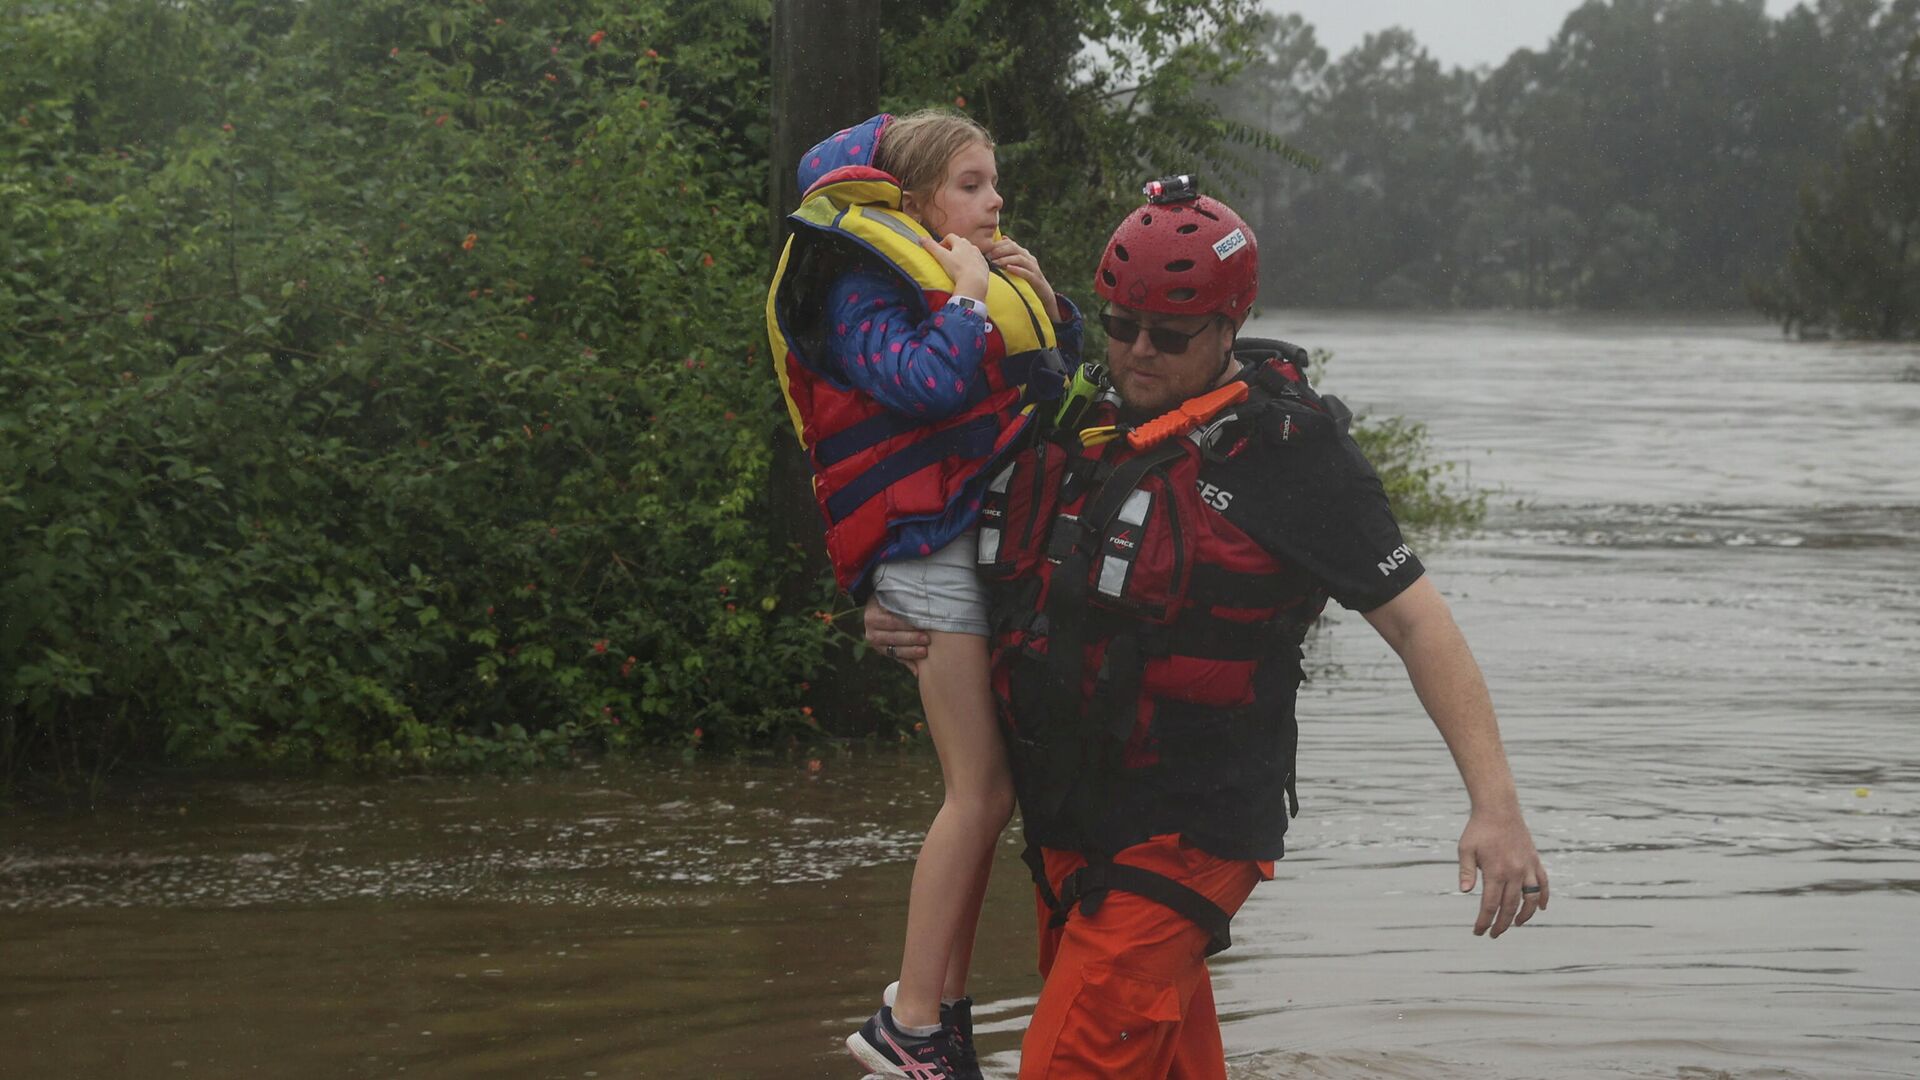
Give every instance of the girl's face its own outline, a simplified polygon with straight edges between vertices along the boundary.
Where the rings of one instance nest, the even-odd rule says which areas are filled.
[[[983,252],[995,242],[1002,200],[997,191],[997,172],[994,152],[986,143],[976,142],[956,153],[949,162],[945,180],[924,201],[910,192],[903,195],[902,209],[918,220],[938,239],[952,232],[971,242]]]

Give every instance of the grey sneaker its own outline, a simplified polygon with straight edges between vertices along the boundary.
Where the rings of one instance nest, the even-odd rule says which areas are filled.
[[[949,1059],[953,1067],[955,1080],[983,1080],[973,1040],[973,1027],[971,1015],[972,997],[963,997],[951,1004],[943,1002],[940,1007],[940,1022],[949,1042]],[[889,984],[883,993],[883,1003],[890,1009],[896,1000],[898,981]]]
[[[878,1076],[908,1080],[960,1080],[961,1074],[955,1071],[950,1055],[951,1045],[945,1027],[928,1037],[917,1037],[905,1034],[894,1025],[891,1006],[884,1006],[845,1042],[849,1050],[861,1064]]]

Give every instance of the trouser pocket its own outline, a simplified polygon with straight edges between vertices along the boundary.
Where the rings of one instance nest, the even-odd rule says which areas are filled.
[[[1182,1018],[1179,990],[1173,982],[1107,963],[1091,963],[1080,969],[1077,985],[1071,988],[1072,1000],[1057,1016],[1051,1030],[1039,1031],[1040,1015],[1023,1050],[1021,1080],[1080,1080],[1088,1078],[1163,1076],[1175,1047],[1174,1040]]]

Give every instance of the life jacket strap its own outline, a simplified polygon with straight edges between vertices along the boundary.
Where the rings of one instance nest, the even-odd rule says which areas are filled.
[[[1050,912],[1049,927],[1064,927],[1076,905],[1083,916],[1094,916],[1110,893],[1115,890],[1134,894],[1161,905],[1188,919],[1208,935],[1209,942],[1205,955],[1210,957],[1232,946],[1229,914],[1201,893],[1172,878],[1143,868],[1114,862],[1106,855],[1094,855],[1086,865],[1067,876],[1056,896],[1045,874],[1044,856],[1031,844],[1021,853]]]

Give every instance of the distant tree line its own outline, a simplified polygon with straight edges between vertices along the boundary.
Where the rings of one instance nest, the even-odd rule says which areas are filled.
[[[1746,304],[1749,280],[1764,280],[1767,311],[1801,321],[1859,324],[1821,307],[1828,292],[1880,288],[1863,280],[1901,264],[1911,293],[1914,253],[1892,224],[1860,226],[1864,193],[1910,207],[1920,198],[1909,135],[1889,134],[1912,122],[1912,67],[1902,63],[1920,30],[1920,0],[1817,0],[1770,19],[1761,0],[1592,0],[1572,12],[1544,49],[1520,49],[1495,69],[1445,69],[1404,29],[1377,33],[1336,61],[1297,15],[1269,20],[1251,63],[1214,97],[1225,117],[1272,133],[1322,160],[1311,174],[1261,154],[1246,155],[1235,180],[1260,232],[1268,301],[1300,305],[1725,309]],[[1874,237],[1834,248],[1831,238],[1863,228]],[[1800,192],[1840,161],[1838,178]],[[1858,195],[1822,194],[1849,180]],[[1775,276],[1792,243],[1789,270]]]

